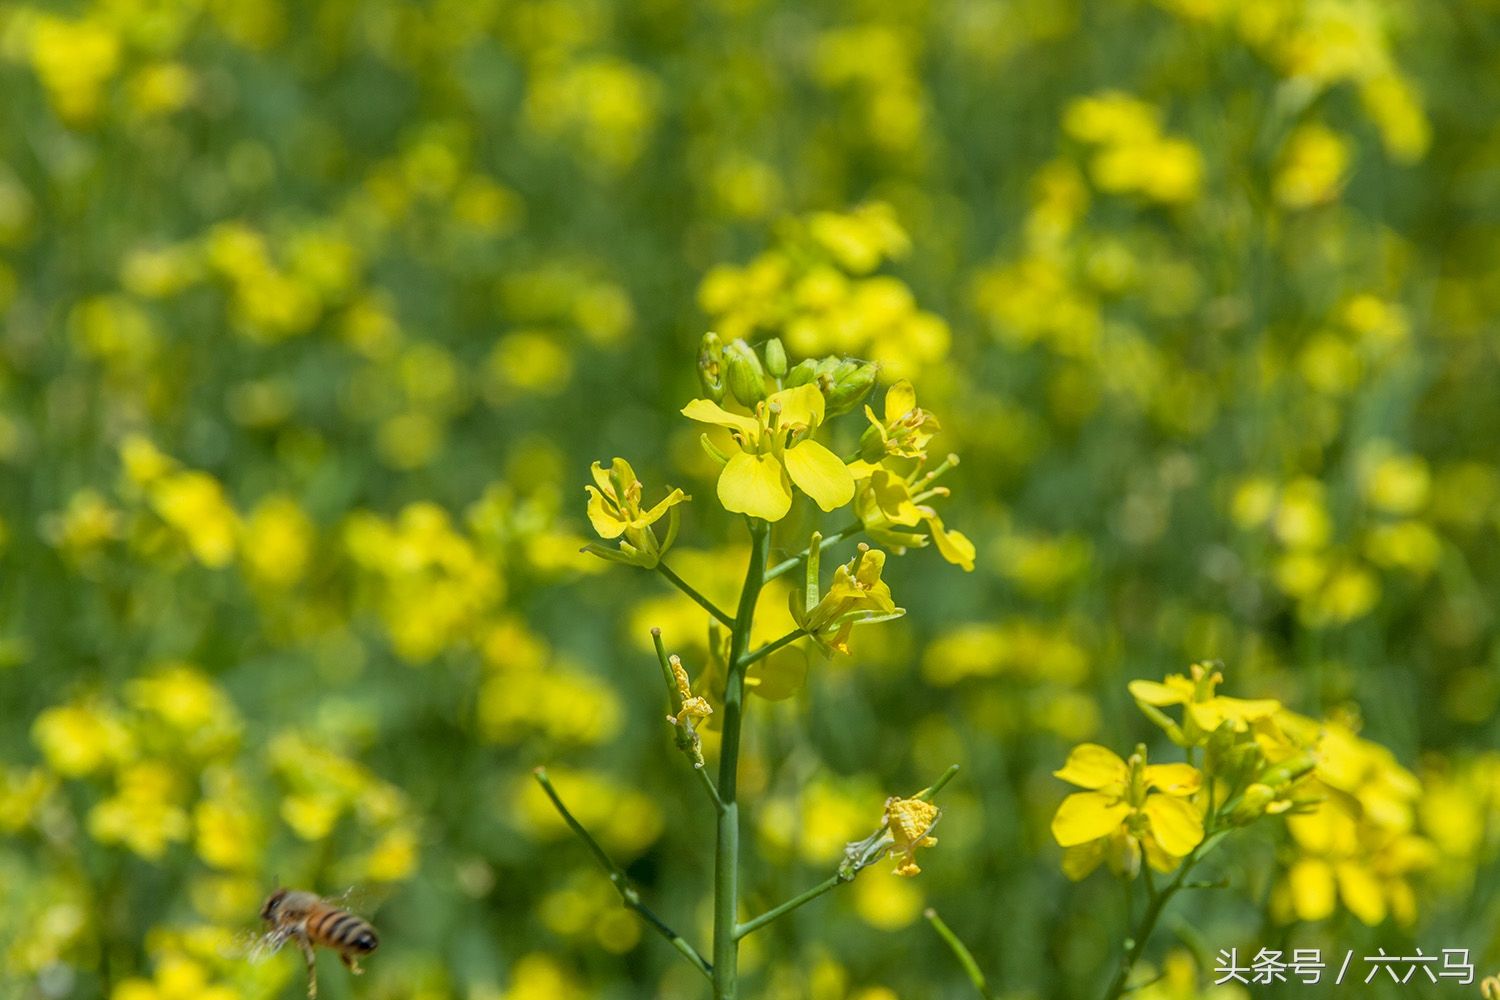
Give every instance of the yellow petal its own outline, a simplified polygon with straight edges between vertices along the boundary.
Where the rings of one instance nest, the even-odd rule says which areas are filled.
[[[1191,765],[1183,763],[1148,765],[1145,769],[1145,779],[1149,785],[1169,794],[1179,796],[1192,795],[1200,788],[1202,779],[1201,773]]]
[[[1333,913],[1336,899],[1334,873],[1327,863],[1318,859],[1303,859],[1294,864],[1288,873],[1288,884],[1293,909],[1299,920],[1314,921],[1325,919]]]
[[[591,466],[591,474],[600,491],[612,491],[612,484],[610,483],[609,474],[598,461],[594,461]]]
[[[1091,791],[1071,794],[1060,804],[1050,827],[1059,846],[1072,847],[1107,835],[1123,822],[1131,808],[1118,798]]]
[[[780,426],[803,425],[814,428],[823,422],[825,411],[825,403],[822,393],[814,382],[773,393],[767,400],[768,406],[780,406]]]
[[[1183,703],[1191,698],[1191,691],[1184,691],[1174,686],[1147,680],[1134,680],[1129,683],[1128,690],[1134,699],[1159,707]]]
[[[1362,922],[1371,927],[1384,921],[1387,911],[1383,890],[1380,881],[1365,867],[1353,862],[1342,862],[1337,865],[1336,874],[1339,894],[1348,910]]]
[[[1181,857],[1189,853],[1202,841],[1204,834],[1201,813],[1190,801],[1166,795],[1149,795],[1142,809],[1150,821],[1152,832],[1161,847],[1170,854]]]
[[[824,446],[812,440],[805,440],[784,452],[783,459],[792,481],[825,511],[832,511],[849,503],[853,496],[855,487],[854,480],[841,460]]]
[[[922,510],[930,531],[940,553],[949,564],[958,565],[967,572],[973,572],[976,553],[976,548],[970,539],[959,531],[946,529],[938,515],[929,508],[923,507]]]
[[[808,670],[808,654],[800,648],[793,646],[784,648],[757,661],[748,668],[745,679],[747,689],[762,698],[772,701],[784,700],[800,691],[805,684]]]
[[[693,420],[739,431],[750,439],[755,439],[759,432],[759,422],[752,417],[729,412],[711,401],[704,399],[695,399],[681,409],[682,414]]]
[[[584,486],[589,495],[587,514],[595,530],[602,538],[613,539],[622,535],[627,526],[625,521],[616,516],[606,505],[603,497],[599,490],[592,486]],[[595,469],[599,468],[596,462]]]
[[[887,519],[890,523],[910,526],[916,526],[922,519],[922,512],[912,500],[908,484],[902,479],[882,470],[874,473],[871,477],[870,486],[874,499]]]
[[[681,503],[687,502],[691,498],[679,488],[673,490],[670,494],[654,507],[642,515],[640,521],[641,525],[649,525],[654,523],[658,520],[671,508]]]
[[[916,395],[912,384],[907,380],[903,379],[893,384],[887,392],[884,403],[885,422],[889,424],[894,423],[917,406]]]
[[[1104,838],[1099,838],[1086,843],[1069,847],[1064,850],[1061,865],[1062,871],[1071,881],[1079,881],[1095,870],[1104,859],[1110,842]]]
[[[730,459],[721,473],[717,486],[718,497],[726,510],[772,521],[781,520],[789,511],[792,499],[781,465],[771,456],[741,452]]]
[[[1097,744],[1085,743],[1074,748],[1070,753],[1062,769],[1053,773],[1056,777],[1080,787],[1095,790],[1111,785],[1123,783],[1127,776],[1128,770],[1124,761],[1110,749]]]

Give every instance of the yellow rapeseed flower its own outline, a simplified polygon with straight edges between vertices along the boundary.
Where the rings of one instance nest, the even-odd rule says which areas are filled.
[[[827,512],[847,504],[854,497],[855,483],[850,471],[836,455],[810,437],[824,421],[825,401],[817,386],[811,383],[774,393],[757,406],[754,417],[729,412],[710,400],[696,399],[683,408],[682,413],[690,419],[730,429],[740,449],[725,465],[718,480],[718,496],[725,509],[774,522],[786,516],[791,507],[793,483]]]
[[[606,540],[618,540],[618,550],[590,544],[586,550],[604,558],[653,569],[675,540],[680,517],[675,508],[691,498],[680,489],[672,489],[666,497],[649,510],[641,510],[643,487],[626,459],[615,457],[607,473],[597,461],[590,468],[596,485],[585,486],[589,499],[587,509],[588,517],[596,532]],[[664,516],[668,517],[665,540],[658,539],[652,526]]]
[[[1107,858],[1117,871],[1135,872],[1141,853],[1157,871],[1170,871],[1204,839],[1203,815],[1190,799],[1201,787],[1202,777],[1197,769],[1186,763],[1147,765],[1144,747],[1139,747],[1127,762],[1105,747],[1094,744],[1077,745],[1056,777],[1087,790],[1069,795],[1060,805],[1051,823],[1052,834],[1065,851],[1063,867],[1071,879],[1082,879]]]

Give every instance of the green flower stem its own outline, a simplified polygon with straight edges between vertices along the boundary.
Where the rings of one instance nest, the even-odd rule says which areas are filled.
[[[698,738],[686,721],[680,721],[677,726],[679,737],[676,744],[688,758],[694,775],[703,787],[717,813],[723,811],[723,805],[713,781],[704,765]],[[667,689],[668,701],[673,716],[681,716],[682,698],[677,688],[676,679],[663,643],[660,628],[653,627],[651,631],[654,645]]]
[[[764,574],[764,581],[768,582],[796,569],[808,558],[810,549],[770,567]],[[822,539],[818,546],[819,551],[826,549],[838,542],[853,536],[863,530],[862,522],[856,521],[843,527]]]
[[[929,907],[924,911],[924,916],[948,946],[962,967],[978,993],[985,1000],[992,1000],[992,995],[989,990],[986,979],[970,951],[938,914],[934,909]]]
[[[532,773],[570,829],[586,844],[608,876],[621,898],[623,905],[639,914],[649,926],[669,941],[699,972],[712,981],[714,977],[713,968],[692,945],[673,930],[642,902],[639,893],[622,870],[566,807],[551,783],[545,768],[539,767]]]
[[[853,879],[836,873],[823,882],[784,902],[748,921],[738,925],[735,934],[736,938],[742,938],[750,934],[842,884]]]
[[[1129,940],[1129,947],[1114,978],[1104,996],[1104,1000],[1117,1000],[1132,989],[1128,984],[1130,976],[1141,957],[1167,903],[1182,889],[1197,887],[1197,883],[1186,884],[1185,880],[1195,866],[1221,838],[1209,830],[1202,841],[1184,858],[1173,878],[1159,892],[1149,873],[1149,868],[1143,860],[1143,872],[1146,876],[1147,905]]]
[[[714,877],[713,994],[716,1000],[734,1000],[737,994],[737,948],[736,924],[738,903],[739,825],[737,798],[737,776],[743,712],[745,665],[741,662],[745,656],[757,601],[765,581],[765,570],[769,547],[769,523],[753,518],[749,520],[751,539],[750,559],[732,627],[723,705],[724,715],[720,754],[719,795],[722,805],[718,817]]]
[[[657,563],[656,570],[713,617],[727,627],[733,627],[736,621],[726,612],[719,608],[684,580],[662,561]]]
[[[930,801],[956,776],[961,766],[955,763],[950,766],[939,779],[929,786],[910,797],[926,801]]]
[[[740,667],[744,668],[808,634],[805,630],[798,628],[775,640],[762,646],[755,650],[746,654],[739,663]]]

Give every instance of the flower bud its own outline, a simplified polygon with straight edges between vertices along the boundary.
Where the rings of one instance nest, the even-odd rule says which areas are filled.
[[[705,334],[701,341],[698,359],[698,374],[701,386],[706,396],[716,403],[722,403],[725,393],[724,372],[723,368],[724,354],[722,343],[716,332],[709,331]]]
[[[1264,783],[1255,783],[1248,787],[1230,813],[1230,821],[1237,825],[1247,824],[1265,815],[1268,807],[1277,798],[1275,790]]]
[[[830,375],[819,379],[826,399],[826,415],[831,417],[851,411],[858,406],[874,387],[878,370],[878,364],[845,358]]]
[[[791,388],[817,381],[820,375],[827,373],[831,374],[840,362],[835,356],[818,359],[808,358],[800,362],[790,370],[784,380],[785,388]]]
[[[1258,780],[1271,787],[1282,788],[1311,772],[1317,765],[1317,758],[1312,753],[1302,753],[1262,772]]]
[[[750,407],[766,399],[765,376],[760,360],[753,349],[743,339],[737,339],[724,350],[726,379],[729,389],[740,403]]]
[[[784,346],[779,338],[773,336],[764,344],[764,356],[766,369],[773,378],[782,379],[787,375],[788,367],[788,360]]]

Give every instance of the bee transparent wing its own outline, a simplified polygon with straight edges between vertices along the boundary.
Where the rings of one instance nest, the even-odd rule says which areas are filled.
[[[368,918],[383,904],[392,890],[387,886],[356,885],[347,887],[337,894],[325,897],[325,903],[360,917]]]
[[[253,935],[254,940],[245,957],[250,963],[255,964],[265,961],[279,951],[289,937],[289,931],[279,928],[268,932]]]
[[[265,932],[246,930],[237,933],[218,950],[221,957],[227,960],[239,960],[254,963],[262,962],[276,952],[284,942],[285,936],[279,932]]]

